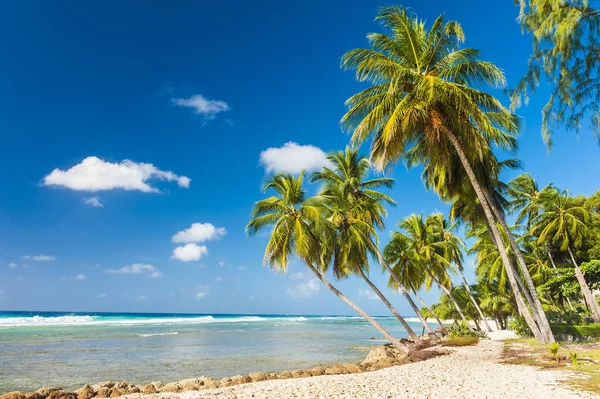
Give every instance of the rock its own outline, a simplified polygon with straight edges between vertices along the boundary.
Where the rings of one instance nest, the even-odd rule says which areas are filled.
[[[51,393],[55,391],[60,391],[61,389],[57,387],[44,387],[35,392],[37,392],[45,398],[49,396],[50,394]]]
[[[96,397],[99,398],[109,398],[112,392],[110,388],[102,387],[96,392]]]
[[[193,379],[188,379],[180,381],[178,383],[181,387],[182,391],[192,391],[199,390],[200,388],[204,383],[203,381],[197,378],[191,378]]]
[[[254,382],[264,381],[268,379],[269,375],[267,373],[261,372],[256,372],[252,373],[249,373],[249,376],[252,380]]]
[[[268,380],[274,380],[278,378],[277,374],[275,373],[268,373]]]
[[[292,374],[288,371],[284,371],[278,375],[278,379],[286,379],[293,378]]]
[[[114,387],[116,388],[113,388],[110,396],[111,398],[115,398],[123,395],[126,394],[126,390],[124,390]]]
[[[141,391],[140,387],[136,386],[130,386],[127,390],[127,394],[138,393],[142,392]]]
[[[355,363],[346,363],[341,366],[345,367],[350,373],[359,373],[363,372],[362,368],[357,364]]]
[[[141,389],[141,393],[148,394],[153,394],[157,392],[155,386],[152,384],[144,384]]]
[[[151,382],[151,383],[154,387],[157,392],[160,391],[161,388],[165,386],[164,385],[162,382]]]
[[[95,392],[94,391],[90,385],[84,385],[83,387],[75,391],[76,394],[78,399],[90,399],[94,397],[95,396]]]
[[[252,382],[252,378],[248,376],[244,376],[239,375],[232,377],[231,378],[232,382],[237,385]]]
[[[164,392],[177,393],[182,391],[182,390],[181,386],[177,383],[169,383],[165,385],[160,389],[160,392]]]
[[[25,399],[45,399],[45,396],[44,396],[38,392],[30,392],[25,394]]]
[[[57,391],[53,391],[46,397],[49,399],[63,399],[61,398],[68,399],[75,399],[77,398],[76,394],[72,393],[73,392],[68,392],[61,390],[55,390]]]
[[[312,375],[313,376],[317,376],[324,375],[325,373],[326,367],[322,366],[318,366],[308,370]]]
[[[0,399],[25,399],[25,394],[21,391],[11,391],[13,392],[9,392],[2,395],[0,395]]]
[[[234,385],[235,385],[231,378],[224,378],[219,381],[220,388],[221,387],[228,387]]]
[[[306,370],[296,370],[291,373],[293,378],[302,378],[311,377],[312,375],[313,374]]]
[[[344,367],[343,366],[338,364],[338,365],[331,366],[326,368],[325,373],[327,375],[347,374],[350,372]]]
[[[110,381],[106,381],[101,384],[102,387],[108,388],[112,388],[115,384],[114,382]]]
[[[117,383],[113,386],[115,387],[124,390],[122,389],[127,389],[129,388],[129,384],[126,382],[121,382]]]
[[[220,382],[215,380],[209,379],[208,381],[206,380],[204,381],[204,385],[201,387],[204,389],[216,389],[221,387],[221,386]]]

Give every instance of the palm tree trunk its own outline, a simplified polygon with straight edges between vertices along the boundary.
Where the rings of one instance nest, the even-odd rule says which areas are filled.
[[[541,335],[540,330],[519,293],[519,289],[516,276],[507,254],[506,249],[502,243],[501,236],[495,222],[493,214],[485,197],[481,186],[478,181],[473,170],[470,165],[468,160],[456,136],[448,129],[444,130],[453,145],[478,198],[488,222],[488,225],[491,229],[491,233],[495,238],[498,249],[510,283],[513,290],[518,307],[522,309],[525,320],[535,337],[544,342],[550,342],[548,337]]]
[[[439,288],[443,290],[450,299],[452,301],[453,305],[459,314],[461,318],[465,323],[468,327],[469,331],[474,332],[474,331],[469,322],[466,318],[455,299],[452,295],[451,291],[445,286],[440,283],[435,277],[431,271],[427,268],[426,270],[429,275],[432,279],[438,286]]]
[[[435,335],[435,332],[431,329],[417,306],[409,295],[407,291],[399,277],[389,265],[385,260],[378,247],[371,239],[370,241],[371,245],[377,256],[379,263],[384,266],[398,285],[398,288],[409,303],[413,310],[416,314],[420,320],[427,333],[431,335]]]
[[[555,342],[555,340],[545,313],[538,295],[537,290],[528,269],[522,254],[521,249],[516,242],[513,235],[508,226],[504,217],[490,196],[489,190],[484,189],[483,192],[490,207],[506,233],[510,244],[514,252],[528,288],[533,302],[531,303],[533,312],[537,319],[538,325],[542,334],[545,335],[550,343]]]
[[[416,343],[421,343],[422,341],[419,337],[413,330],[399,313],[392,305],[378,288],[373,284],[360,267],[356,267],[356,271],[364,280],[369,286],[379,297],[389,309],[402,325],[412,339]]]
[[[575,275],[581,287],[582,293],[591,310],[593,318],[596,323],[600,323],[600,308],[591,291],[585,280],[584,275],[579,267],[569,246],[567,248],[570,256],[575,268]]]
[[[427,303],[419,296],[416,290],[413,292],[418,301],[428,310],[430,314],[434,317],[441,328],[444,328],[444,326],[441,320],[440,319]]]
[[[395,338],[382,326],[378,322],[365,312],[333,286],[329,282],[313,265],[307,262],[307,265],[315,275],[326,287],[355,311],[358,313],[382,334],[397,350],[404,354],[408,354],[410,349]]]
[[[482,321],[485,326],[487,331],[491,333],[492,330],[487,321],[479,305],[476,300],[471,291],[467,280],[462,270],[462,266],[458,268],[463,281],[463,284],[472,302],[476,308],[480,316]]]
[[[574,307],[573,307],[572,303],[568,297],[569,296],[565,295],[565,298],[569,306],[571,311],[575,311]]]

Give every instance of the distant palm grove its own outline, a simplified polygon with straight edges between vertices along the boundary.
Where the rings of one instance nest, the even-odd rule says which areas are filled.
[[[531,175],[523,173],[511,181],[502,181],[502,171],[520,169],[519,159],[498,159],[493,149],[515,154],[522,120],[487,91],[491,88],[504,88],[507,84],[501,68],[480,59],[480,51],[462,46],[466,38],[459,23],[440,17],[428,25],[400,5],[380,8],[377,18],[384,32],[368,34],[370,47],[353,49],[342,56],[341,68],[355,72],[356,80],[369,85],[346,101],[347,111],[341,119],[342,128],[352,133],[349,147],[329,155],[330,166],[309,175],[276,174],[269,177],[263,189],[273,195],[255,203],[246,231],[251,235],[264,230],[270,234],[263,261],[270,267],[285,272],[292,257],[300,259],[328,289],[374,326],[396,348],[406,354],[411,350],[334,286],[336,280],[353,276],[360,279],[383,301],[416,345],[443,332],[443,320],[454,319],[473,334],[484,335],[491,330],[490,319],[501,329],[513,328],[521,335],[530,335],[543,343],[554,343],[560,326],[600,323],[600,309],[594,291],[600,288],[600,190],[590,197],[570,196],[565,187],[539,186]],[[423,184],[451,207],[449,214],[413,214],[395,223],[397,227],[388,238],[379,236],[386,222],[386,207],[396,204],[385,192],[396,183],[392,178],[375,176],[373,170],[382,172],[401,162],[410,167],[421,166]],[[418,317],[427,336],[417,335],[369,276],[375,269],[388,275],[388,287],[398,292]],[[522,2],[520,21],[526,30],[535,31],[541,24],[562,22],[535,19],[541,7],[555,7],[566,2],[547,0]],[[571,103],[558,118],[545,120],[544,134],[550,144],[550,125],[566,121],[565,112],[575,112],[583,119],[586,105]],[[440,288],[439,303],[426,304],[419,295],[420,289]],[[526,77],[510,95],[515,102],[537,83]],[[466,254],[475,260],[475,277],[464,274]],[[315,182],[321,191],[308,198],[306,185]],[[360,146],[369,142],[369,154],[361,155]],[[531,62],[547,62],[552,55]],[[553,107],[562,100],[552,97]],[[555,71],[564,71],[556,62]],[[552,81],[559,86],[565,81]]]

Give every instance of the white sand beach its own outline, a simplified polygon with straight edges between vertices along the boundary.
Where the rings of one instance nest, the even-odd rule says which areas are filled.
[[[211,390],[193,391],[178,393],[163,393],[151,395],[135,394],[126,396],[131,399],[142,399],[161,398],[165,399],[244,398],[370,398],[427,399],[431,398],[496,399],[583,399],[600,398],[594,395],[572,390],[560,381],[568,377],[570,372],[541,370],[528,366],[511,365],[499,363],[503,343],[499,341],[482,341],[478,346],[456,348],[453,354],[421,362],[392,367],[378,371],[344,375],[332,375],[298,379],[264,381]]]

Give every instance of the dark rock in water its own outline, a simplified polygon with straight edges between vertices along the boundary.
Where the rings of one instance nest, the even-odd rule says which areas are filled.
[[[293,378],[292,374],[288,371],[284,371],[278,375],[278,379],[286,379]]]
[[[312,373],[310,371],[306,370],[296,370],[291,373],[293,378],[302,378],[311,377],[312,375]]]
[[[13,391],[11,392],[10,392],[0,395],[0,399],[25,399],[25,397],[26,397],[24,393],[20,391]]]

